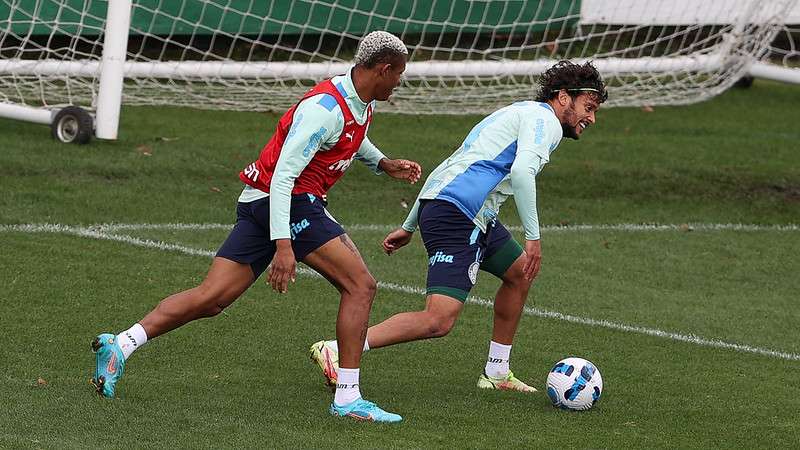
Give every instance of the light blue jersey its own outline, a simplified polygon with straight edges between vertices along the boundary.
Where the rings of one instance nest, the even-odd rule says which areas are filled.
[[[488,224],[497,217],[500,207],[509,195],[514,195],[527,240],[536,240],[540,237],[536,200],[535,177],[549,160],[551,154],[556,148],[562,139],[562,127],[552,108],[548,104],[531,101],[523,101],[501,108],[485,118],[472,129],[460,147],[429,175],[403,227],[406,231],[416,231],[419,200],[430,199],[444,200],[454,204],[485,233]]]

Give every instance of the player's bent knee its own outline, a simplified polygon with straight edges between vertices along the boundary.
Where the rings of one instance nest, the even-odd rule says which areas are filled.
[[[431,315],[428,324],[428,335],[432,338],[444,337],[451,331],[455,324],[456,318],[448,315]]]
[[[211,317],[215,316],[219,314],[224,310],[227,305],[218,302],[211,300],[213,301],[206,301],[198,304],[196,308],[196,315],[200,317]]]
[[[530,287],[533,280],[526,280],[524,273],[521,266],[517,264],[514,264],[507,270],[503,278],[503,282],[513,289],[515,289],[527,291]]]
[[[230,292],[226,292],[216,289],[206,289],[200,286],[196,295],[194,304],[196,305],[196,314],[203,317],[211,317],[220,314],[226,308],[232,304],[239,296]]]
[[[352,296],[358,298],[371,302],[377,291],[377,283],[373,276],[367,272],[366,273],[351,280],[343,287],[343,290]]]
[[[367,273],[368,274],[364,277],[363,284],[363,288],[366,294],[369,298],[373,298],[377,291],[377,282],[371,274]]]

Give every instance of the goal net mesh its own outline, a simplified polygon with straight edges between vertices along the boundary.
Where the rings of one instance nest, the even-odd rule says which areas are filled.
[[[797,65],[798,54],[794,39],[798,30],[781,22],[798,0],[751,1],[735,0],[736,8],[721,0],[678,2],[671,0],[640,1],[637,16],[629,12],[631,1],[609,1],[602,15],[587,14],[587,8],[598,8],[598,0],[485,1],[479,0],[326,0],[269,1],[265,0],[133,0],[122,103],[128,105],[176,105],[207,109],[263,111],[283,111],[316,82],[347,70],[360,38],[372,30],[386,30],[402,38],[411,53],[403,84],[382,111],[447,114],[486,113],[510,102],[531,97],[537,88],[538,74],[558,59],[593,60],[606,78],[610,93],[609,106],[682,104],[700,101],[722,92],[744,75],[750,62],[767,58],[789,66]],[[71,104],[92,108],[96,101],[106,12],[115,2],[92,0],[0,0],[0,102],[50,107]]]

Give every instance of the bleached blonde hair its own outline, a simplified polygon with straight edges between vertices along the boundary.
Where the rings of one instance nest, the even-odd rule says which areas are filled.
[[[354,65],[361,65],[369,68],[380,62],[384,62],[397,56],[408,55],[408,51],[405,45],[400,38],[390,33],[383,31],[373,31],[362,38],[358,46],[356,54],[353,61]]]

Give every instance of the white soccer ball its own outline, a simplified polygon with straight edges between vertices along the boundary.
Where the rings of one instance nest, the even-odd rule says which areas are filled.
[[[558,362],[551,370],[547,378],[547,392],[554,406],[570,410],[589,410],[600,397],[603,389],[603,384],[601,374],[595,365],[584,359],[576,357],[569,357]]]

